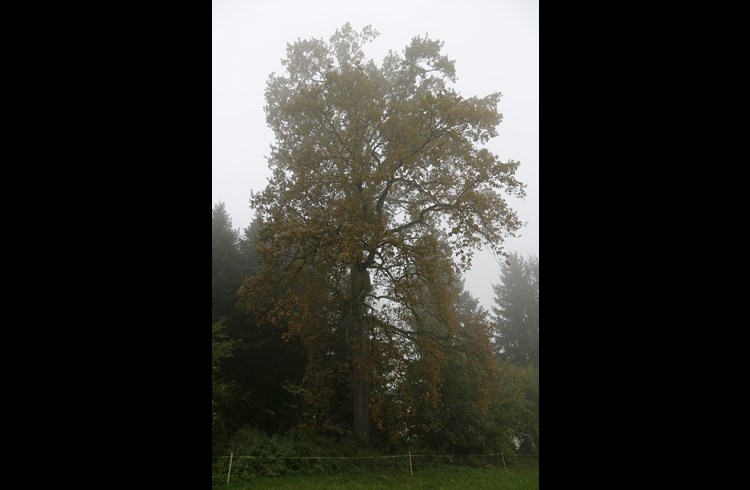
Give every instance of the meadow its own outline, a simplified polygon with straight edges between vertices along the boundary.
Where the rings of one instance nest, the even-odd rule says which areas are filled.
[[[214,475],[212,489],[218,490],[275,489],[376,489],[388,488],[409,489],[462,489],[525,490],[538,489],[539,473],[538,464],[531,462],[510,466],[507,471],[501,466],[482,467],[454,466],[447,465],[427,468],[410,475],[408,470],[393,468],[370,471],[360,470],[331,474],[309,475],[288,475],[277,477],[260,477],[245,473],[237,477],[233,475],[229,485],[226,484],[226,475]]]

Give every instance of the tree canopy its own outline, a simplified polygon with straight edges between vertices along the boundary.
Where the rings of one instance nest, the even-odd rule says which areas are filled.
[[[501,116],[497,109],[500,93],[464,98],[451,85],[455,80],[454,62],[441,53],[442,42],[417,36],[401,53],[389,52],[380,65],[366,58],[362,47],[378,34],[369,26],[358,33],[347,23],[326,42],[319,39],[299,40],[287,46],[284,75],[270,74],[266,91],[266,119],[276,138],[267,161],[273,173],[265,189],[250,197],[262,226],[258,236],[264,267],[243,289],[246,305],[253,309],[261,296],[275,295],[276,304],[268,319],[287,322],[292,332],[300,336],[310,352],[317,350],[324,329],[344,338],[348,351],[341,352],[351,369],[354,433],[364,442],[369,441],[369,410],[373,344],[378,342],[378,329],[416,343],[430,335],[423,327],[425,315],[432,315],[448,327],[448,334],[455,330],[446,302],[434,301],[432,305],[419,304],[419,292],[428,287],[439,299],[445,280],[470,266],[473,251],[483,245],[501,254],[504,239],[514,234],[522,224],[503,196],[524,196],[523,185],[514,177],[519,162],[504,161],[483,147],[496,133]]]

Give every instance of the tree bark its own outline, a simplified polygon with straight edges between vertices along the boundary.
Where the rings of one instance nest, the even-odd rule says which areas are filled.
[[[353,357],[352,378],[353,429],[356,440],[365,445],[370,443],[370,424],[369,407],[370,389],[368,349],[369,345],[369,337],[364,313],[365,297],[370,288],[370,278],[366,267],[361,262],[353,266],[351,270],[351,309],[352,327],[351,336]]]

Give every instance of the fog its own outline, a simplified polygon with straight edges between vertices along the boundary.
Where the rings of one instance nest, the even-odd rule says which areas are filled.
[[[284,56],[287,42],[313,37],[327,39],[347,21],[357,31],[370,23],[381,35],[364,50],[378,65],[388,50],[401,51],[414,36],[427,34],[444,42],[442,52],[455,61],[458,80],[454,87],[465,97],[482,96],[498,91],[503,94],[498,107],[504,118],[498,128],[499,135],[486,146],[504,160],[512,159],[522,162],[516,176],[527,185],[525,200],[507,199],[526,224],[518,238],[507,239],[505,246],[506,251],[539,255],[539,91],[538,0],[443,1],[383,0],[377,2],[277,0],[270,2],[246,0],[212,0],[212,205],[223,200],[236,228],[249,226],[254,213],[249,206],[250,190],[262,190],[270,174],[265,157],[273,140],[272,131],[266,127],[263,109],[265,84],[270,72],[283,72],[280,60]],[[466,275],[466,287],[486,309],[491,306],[493,297],[492,284],[499,282],[500,265],[490,253],[480,252],[475,255],[472,269]]]

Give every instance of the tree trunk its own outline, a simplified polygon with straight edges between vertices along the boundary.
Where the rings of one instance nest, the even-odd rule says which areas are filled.
[[[352,327],[351,336],[353,357],[352,386],[353,420],[353,432],[358,441],[366,445],[370,443],[370,425],[369,406],[370,390],[368,349],[369,345],[369,334],[364,313],[365,296],[370,288],[369,272],[362,264],[356,264],[352,269],[351,273]]]

